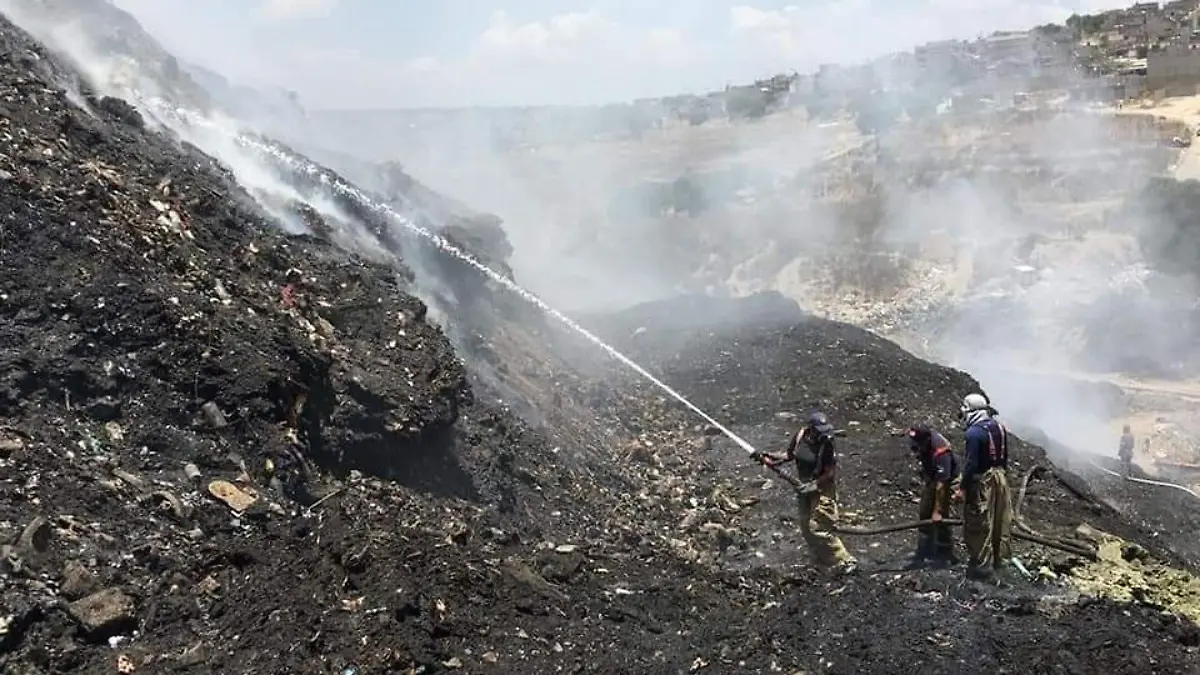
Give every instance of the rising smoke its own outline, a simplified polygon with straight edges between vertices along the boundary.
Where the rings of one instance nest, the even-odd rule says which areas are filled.
[[[211,113],[217,108],[265,126],[373,192],[387,193],[390,183],[374,163],[400,160],[407,174],[480,210],[501,214],[512,248],[502,253],[522,282],[557,306],[573,311],[611,310],[685,291],[732,294],[777,289],[810,309],[902,337],[932,358],[967,370],[979,378],[1003,413],[1075,446],[1108,453],[1113,440],[1106,420],[1123,412],[1124,400],[1109,388],[1073,377],[1079,371],[1122,371],[1158,377],[1190,375],[1195,363],[1194,282],[1164,270],[1180,217],[1171,208],[1185,200],[1155,182],[1174,154],[1156,141],[1180,132],[1158,129],[1150,117],[1117,117],[1087,102],[1094,83],[1079,73],[1058,72],[1058,89],[1074,96],[1028,102],[1023,93],[1043,89],[1030,52],[1005,76],[978,80],[954,66],[936,75],[902,60],[881,60],[870,70],[827,69],[819,78],[776,79],[715,99],[701,98],[587,109],[439,113],[302,112],[288,94],[254,95],[153,48],[128,25],[83,20],[97,3],[77,0],[53,8],[29,0],[3,0],[0,7],[28,30],[80,63],[99,91],[123,96],[130,88]],[[300,199],[333,224],[351,220],[342,203],[317,191],[301,189],[231,140],[231,133],[158,120],[226,164],[271,213],[296,232],[308,227],[287,204]],[[425,299],[437,309],[463,302],[422,255],[404,256],[425,281]],[[409,202],[405,206],[443,224],[451,215]],[[347,229],[342,236],[362,250],[378,243]]]
[[[222,79],[213,91],[200,86],[193,75],[198,68],[181,62],[148,36],[131,16],[108,3],[95,0],[67,0],[61,3],[44,3],[37,0],[1,0],[0,11],[75,65],[97,97],[112,96],[133,101],[150,126],[163,129],[220,161],[265,212],[290,233],[330,235],[340,246],[377,260],[394,260],[398,254],[422,282],[411,288],[439,315],[451,310],[462,301],[459,290],[449,286],[422,247],[410,237],[393,237],[386,216],[364,212],[355,200],[330,190],[329,185],[297,175],[294,166],[284,166],[238,139],[249,130],[245,118],[265,120],[279,105],[278,97],[248,96]],[[398,207],[407,216],[429,224],[420,204],[405,203]],[[275,129],[292,128],[300,115],[272,117]],[[215,75],[201,71],[198,76],[212,86]],[[77,82],[62,82],[69,91],[77,89]]]
[[[900,60],[878,61],[870,72],[836,68],[772,91],[778,80],[727,95],[719,110],[691,100],[677,114],[655,107],[610,109],[607,126],[590,119],[574,136],[549,123],[525,128],[515,141],[493,128],[490,135],[468,117],[443,122],[442,133],[458,137],[452,162],[414,151],[409,167],[450,195],[470,183],[475,204],[504,215],[517,252],[513,261],[519,277],[560,305],[587,310],[629,305],[681,290],[737,294],[773,288],[827,314],[916,340],[928,356],[975,373],[1007,416],[1048,432],[1072,446],[1109,454],[1114,440],[1109,420],[1125,412],[1125,399],[1081,372],[1120,372],[1153,377],[1185,377],[1194,358],[1193,282],[1161,271],[1145,243],[1165,230],[1163,196],[1148,191],[1152,180],[1166,172],[1176,153],[1163,142],[1186,131],[1138,114],[1118,115],[1098,104],[1112,94],[1083,72],[1038,68],[1033,50],[1008,55],[1007,73],[976,77],[968,55],[939,74]],[[419,135],[432,146],[447,140],[424,129]],[[342,117],[331,115],[334,127],[359,128]],[[395,114],[391,135],[406,118]],[[494,191],[473,188],[490,183],[503,187]],[[1048,81],[1058,96],[1044,96]],[[389,132],[375,128],[371,140]]]

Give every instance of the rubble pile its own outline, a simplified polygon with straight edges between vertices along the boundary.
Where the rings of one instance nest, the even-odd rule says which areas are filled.
[[[597,357],[594,348],[539,324],[497,318],[464,365],[413,293],[411,272],[351,255],[316,237],[284,235],[212,159],[142,127],[138,113],[120,101],[84,96],[89,108],[75,106],[43,67],[55,60],[5,20],[0,20],[0,205],[0,668],[13,673],[129,673],[714,672],[892,672],[906,660],[934,673],[969,667],[999,672],[1043,666],[1073,672],[1191,672],[1200,631],[1158,593],[1113,600],[1074,593],[1059,579],[999,589],[963,583],[956,571],[887,571],[911,549],[905,534],[849,542],[864,560],[864,574],[832,581],[804,565],[789,493],[657,390]],[[811,318],[777,295],[724,303],[684,299],[596,319],[603,332],[761,448],[783,441],[807,406],[822,405],[850,431],[844,447],[846,518],[853,522],[908,520],[914,508],[909,457],[892,433],[919,418],[950,428],[953,404],[975,384],[967,376],[926,363],[859,329]],[[1033,482],[1025,512],[1039,527],[1065,532],[1083,522],[1129,540],[1148,537],[1064,478]],[[1023,547],[1024,560],[1068,577],[1082,562]],[[1148,585],[1171,552],[1152,548],[1139,580]],[[1019,447],[1019,472],[1044,459],[1036,448]],[[547,428],[534,430],[514,412],[537,413]],[[504,391],[478,384],[485,368]]]

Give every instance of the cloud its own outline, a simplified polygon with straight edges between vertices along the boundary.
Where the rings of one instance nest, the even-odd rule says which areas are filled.
[[[662,93],[662,77],[696,64],[696,53],[680,29],[667,27],[646,28],[626,25],[607,17],[595,9],[584,12],[570,12],[524,23],[513,21],[505,11],[496,11],[466,54],[458,59],[440,59],[430,54],[409,59],[387,76],[396,86],[425,90],[439,82],[446,103],[461,103],[470,94],[489,103],[513,104],[534,103],[581,102],[600,103]]]
[[[651,69],[680,67],[688,64],[691,53],[682,32],[673,28],[640,28],[621,24],[602,15],[599,11],[563,13],[543,20],[521,24],[512,22],[504,11],[495,12],[468,56],[457,65],[467,69],[494,68],[498,66],[530,66],[546,72],[563,67],[601,71],[638,66]]]
[[[337,7],[337,0],[262,0],[259,9],[259,15],[263,18],[275,22],[315,18],[321,18],[329,15]]]
[[[715,89],[779,72],[810,69],[821,63],[858,61],[932,40],[954,37],[968,38],[1005,28],[1025,28],[1049,21],[1060,21],[1072,12],[1124,5],[1123,0],[828,0],[782,7],[755,0],[700,1],[665,0],[646,10],[623,0],[512,4],[513,11],[494,10],[471,3],[457,7],[393,3],[338,3],[334,0],[260,0],[256,3],[232,0],[114,0],[137,16],[170,50],[246,83],[271,83],[297,90],[307,105],[318,107],[366,107],[601,103]],[[566,8],[538,16],[528,8],[533,4]],[[335,12],[341,13],[337,22],[301,20]],[[283,21],[294,23],[281,31]]]
[[[493,13],[492,19],[479,38],[477,49],[478,55],[485,58],[492,57],[535,63],[553,63],[576,62],[586,54],[584,47],[610,40],[620,31],[618,25],[604,18],[596,11],[566,13],[551,17],[547,20],[518,24],[511,21],[503,10]]]

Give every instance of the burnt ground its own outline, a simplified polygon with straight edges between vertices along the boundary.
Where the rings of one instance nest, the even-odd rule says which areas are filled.
[[[412,272],[350,255],[315,237],[286,237],[211,159],[141,127],[137,114],[119,101],[92,99],[83,111],[57,88],[70,74],[10,24],[0,22],[0,482],[0,666],[12,674],[97,673],[737,672],[934,673],[974,668],[995,672],[1195,673],[1200,630],[1147,600],[1127,605],[1073,596],[1052,583],[1000,589],[963,583],[957,571],[889,571],[912,544],[908,535],[848,541],[868,566],[864,574],[837,582],[804,566],[787,493],[674,404],[578,342],[533,321],[470,321],[488,332],[471,345],[469,371],[416,297]],[[795,422],[785,417],[818,402],[852,431],[843,446],[847,519],[907,520],[914,506],[907,451],[889,431],[925,417],[946,425],[970,378],[918,360],[858,329],[807,318],[766,296],[741,302],[685,301],[641,308],[597,321],[623,348],[757,444],[780,443]],[[1143,529],[1055,480],[1032,487],[1026,515],[1040,528],[1067,532],[1080,522],[1140,540]],[[1021,557],[1065,569],[1077,563],[1023,547]],[[1041,460],[1037,448],[1020,448],[1021,469]],[[671,317],[705,317],[708,325],[669,325]],[[531,429],[517,411],[545,426]]]
[[[840,482],[848,509],[878,516],[880,523],[913,519],[906,506],[915,485],[904,439],[895,436],[915,422],[931,423],[961,448],[962,432],[955,415],[964,394],[983,389],[970,375],[916,359],[895,344],[849,325],[823,320],[808,314],[780,294],[765,293],[735,301],[698,296],[651,304],[592,321],[596,332],[680,391],[701,408],[761,449],[780,449],[797,423],[811,409],[821,408],[850,433],[838,443],[845,466]],[[1124,537],[1150,541],[1161,556],[1192,569],[1200,568],[1200,510],[1187,494],[1112,480],[1101,480],[1087,461],[1110,462],[1082,456],[1051,442],[1051,453],[1017,438],[1013,454],[1017,479],[1034,466],[1053,468],[1054,481],[1031,480],[1025,511],[1027,519],[1058,535],[1068,535],[1079,523],[1090,522]],[[704,457],[719,462],[725,471],[742,464],[742,451],[722,437]],[[596,365],[649,397],[661,394],[613,365]]]

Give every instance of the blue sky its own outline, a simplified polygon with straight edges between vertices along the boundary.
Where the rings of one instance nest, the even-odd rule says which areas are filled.
[[[977,36],[998,29],[1022,28],[1066,18],[1070,13],[1122,6],[1131,3],[1096,0],[684,0],[424,0],[115,0],[173,52],[243,82],[276,84],[296,90],[310,107],[376,108],[451,105],[586,104],[709,89],[791,69],[805,71],[822,62],[855,61],[934,39]]]

